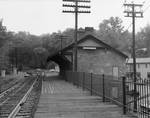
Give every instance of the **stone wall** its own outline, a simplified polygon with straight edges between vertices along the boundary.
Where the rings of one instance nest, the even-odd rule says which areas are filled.
[[[92,50],[88,50],[78,49],[78,71],[83,72],[94,73],[99,74],[103,74],[112,75],[113,67],[115,66],[119,68],[119,76],[120,76],[126,72],[125,65],[125,57],[122,56],[113,51],[109,50],[100,49]]]

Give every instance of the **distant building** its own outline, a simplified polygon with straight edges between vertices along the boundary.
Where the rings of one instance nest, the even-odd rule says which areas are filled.
[[[136,65],[137,77],[144,78],[150,78],[150,58],[136,58]],[[134,76],[133,75],[133,59],[131,58],[129,58],[126,63],[128,69],[127,70],[127,75],[130,77]]]

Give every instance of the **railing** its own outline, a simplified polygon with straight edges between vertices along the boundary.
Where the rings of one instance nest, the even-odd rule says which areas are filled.
[[[77,72],[66,72],[66,77],[68,82],[73,83],[73,84],[83,88],[84,91],[85,89],[90,91],[91,95],[97,95],[102,97],[102,101],[105,102],[111,101],[112,102],[120,106],[123,106],[123,93],[122,78],[119,79],[112,76],[106,75],[100,75],[91,73]]]
[[[104,75],[100,75],[91,73],[79,72],[73,72],[70,71],[66,72],[66,80],[71,83],[79,87],[83,87],[82,88],[84,91],[85,89],[90,91],[91,95],[97,95],[102,97],[102,101],[104,102],[108,102],[109,101],[114,103],[122,107],[123,111],[124,114],[129,113],[138,117],[139,118],[150,118],[150,106],[149,102],[150,94],[150,81],[146,81],[142,80],[135,83],[132,81],[126,80],[126,77],[116,78],[112,76]],[[136,91],[134,91],[134,84],[136,84]]]
[[[126,80],[126,88],[127,86],[126,93],[126,99],[127,97],[126,106],[126,111],[134,114],[139,118],[150,118],[150,81],[148,80],[138,80],[137,82],[133,82],[129,80]],[[134,90],[134,88],[136,85],[136,90]]]

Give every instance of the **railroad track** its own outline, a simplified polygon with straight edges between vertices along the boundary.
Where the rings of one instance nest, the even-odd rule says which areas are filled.
[[[20,85],[18,85],[18,87],[15,88],[11,92],[6,92],[6,93],[11,93],[8,95],[7,96],[3,102],[0,103],[0,118],[15,118],[15,117],[18,117],[16,115],[21,116],[21,115],[24,116],[24,114],[22,114],[26,112],[26,113],[28,113],[28,116],[29,116],[29,114],[30,114],[30,116],[33,115],[33,112],[35,108],[35,106],[38,103],[39,95],[38,94],[40,94],[39,90],[40,91],[40,87],[39,88],[41,82],[40,82],[40,79],[38,79],[37,78],[36,79],[31,77],[31,78],[26,79],[26,81],[24,82],[24,84],[20,84]],[[22,113],[22,111],[26,110],[25,112]],[[27,111],[27,109],[30,109],[30,113],[29,110]],[[31,118],[31,117],[28,117]],[[20,87],[18,88],[18,87]],[[33,103],[35,103],[33,104]],[[5,95],[4,95],[5,96]],[[32,108],[32,109],[31,109]],[[19,115],[18,114],[19,114]]]
[[[2,105],[5,100],[6,102],[6,98],[7,100],[9,96],[10,95],[20,88],[20,85],[21,87],[24,83],[26,79],[22,79],[19,81],[15,81],[14,83],[14,80],[12,84],[10,81],[9,86],[7,84],[6,87],[3,88],[3,86],[6,86],[4,85],[0,88],[3,90],[0,94],[0,107]]]
[[[0,78],[0,86],[4,85],[5,83],[5,85],[10,82],[15,80],[13,79],[15,78],[4,79],[6,78]]]
[[[25,102],[23,103],[20,109],[16,115],[16,118],[24,117],[27,118],[33,118],[34,116],[35,110],[36,112],[37,104],[38,104],[41,92],[42,83],[41,80],[38,80],[33,88]]]
[[[0,88],[1,86],[0,90],[0,94],[1,94],[9,89],[10,89],[15,85],[19,83],[25,79],[18,80],[20,79],[12,78],[11,79],[5,80],[1,81],[3,80],[1,80]]]

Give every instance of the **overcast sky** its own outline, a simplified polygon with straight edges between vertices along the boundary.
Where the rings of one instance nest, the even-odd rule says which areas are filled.
[[[20,31],[25,31],[38,35],[45,33],[49,33],[56,32],[60,30],[61,31],[65,30],[67,28],[74,28],[74,15],[72,14],[68,14],[62,13],[63,8],[62,5],[63,4],[62,0],[0,0],[0,18],[3,18],[4,25],[6,26],[8,30],[15,31],[15,32]],[[123,5],[124,1],[124,0],[91,0],[91,4],[90,2],[91,8],[91,13],[89,14],[79,14],[79,27],[84,27],[86,26],[93,27],[98,30],[98,28],[99,23],[103,21],[101,20],[107,19],[112,16],[117,16],[121,18],[123,20],[125,28],[127,28],[131,23],[131,18],[124,17],[125,14],[123,13],[124,9]],[[144,18],[140,18],[136,20],[136,30],[139,30],[141,26],[142,27],[146,26],[146,24],[150,23],[150,18],[149,11],[150,13],[150,8],[148,8],[144,13]],[[150,0],[135,0],[137,4],[138,3],[142,3],[145,2],[143,9],[143,10],[150,6]],[[132,1],[130,0],[126,0],[126,1],[130,3]]]

